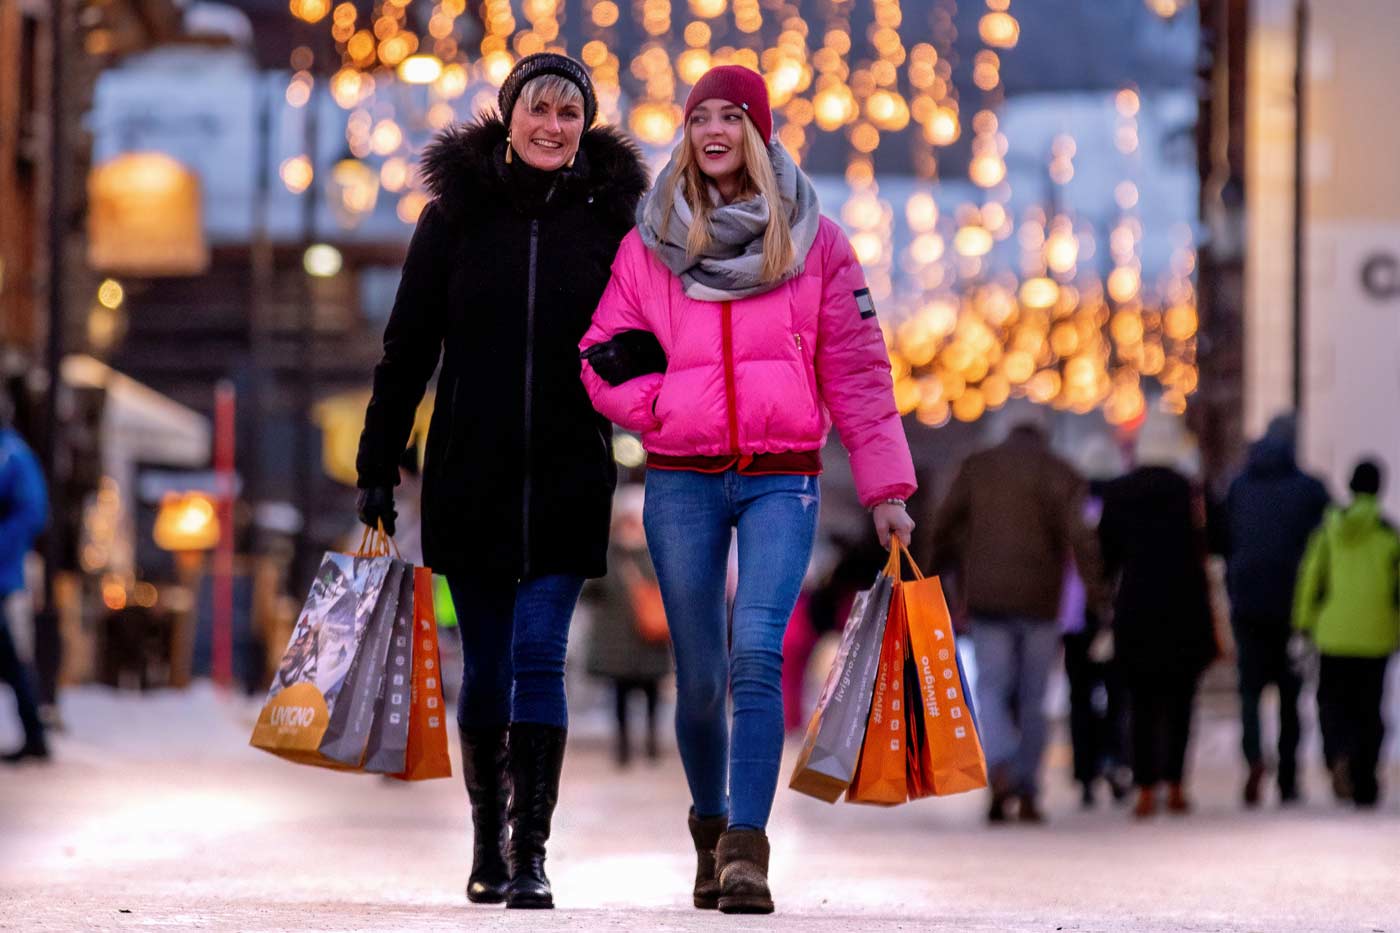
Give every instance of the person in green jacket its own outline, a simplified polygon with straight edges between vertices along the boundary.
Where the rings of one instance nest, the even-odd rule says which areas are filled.
[[[1383,690],[1388,660],[1400,644],[1400,536],[1381,514],[1378,499],[1382,484],[1381,467],[1370,460],[1357,465],[1349,485],[1355,497],[1345,509],[1331,508],[1310,541],[1301,566],[1295,599],[1294,626],[1313,640],[1321,656],[1318,693],[1319,716],[1325,755],[1339,801],[1350,799],[1359,807],[1373,807],[1380,797],[1377,770],[1384,733]]]

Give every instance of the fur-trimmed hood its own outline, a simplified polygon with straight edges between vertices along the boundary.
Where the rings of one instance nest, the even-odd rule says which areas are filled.
[[[420,168],[428,189],[449,219],[461,218],[469,207],[485,199],[509,200],[511,181],[504,162],[507,128],[497,116],[483,113],[474,123],[453,125],[440,133],[424,152]],[[618,223],[630,227],[637,202],[650,184],[639,149],[627,136],[612,127],[602,126],[584,132],[573,167],[561,170],[565,191],[575,192],[605,207]]]

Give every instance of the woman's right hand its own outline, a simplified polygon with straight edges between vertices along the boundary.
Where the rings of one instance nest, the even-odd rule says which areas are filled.
[[[874,506],[872,513],[876,530],[882,548],[891,547],[891,536],[897,537],[906,548],[912,543],[912,534],[915,524],[913,520],[908,514],[905,504],[899,500],[889,500]]]
[[[357,501],[357,509],[359,520],[371,529],[378,529],[381,524],[385,533],[391,537],[395,534],[395,521],[397,516],[394,506],[392,486],[375,486],[360,490]]]

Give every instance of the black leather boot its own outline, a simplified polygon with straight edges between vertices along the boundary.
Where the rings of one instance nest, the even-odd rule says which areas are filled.
[[[510,771],[513,791],[509,809],[511,836],[509,847],[510,880],[506,900],[507,908],[544,909],[553,908],[552,892],[544,867],[552,817],[557,801],[567,730],[537,723],[512,723],[510,727]]]
[[[472,903],[497,904],[505,900],[510,876],[505,857],[507,838],[507,808],[510,795],[506,726],[487,729],[460,731],[464,780],[471,807],[473,827],[473,860],[466,891],[467,897]]]
[[[720,884],[717,878],[715,849],[721,836],[726,830],[728,823],[727,815],[699,818],[692,807],[688,817],[688,824],[697,854],[697,872],[693,892],[693,903],[696,908],[713,910],[719,907]]]

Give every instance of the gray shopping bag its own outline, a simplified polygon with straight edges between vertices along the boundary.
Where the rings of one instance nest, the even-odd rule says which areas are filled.
[[[321,563],[255,727],[249,744],[300,763],[344,768],[343,761],[325,756],[321,747],[331,736],[331,721],[338,723],[335,735],[343,733],[358,681],[357,663],[365,652],[374,617],[394,562],[390,557],[328,552]],[[380,647],[381,666],[387,646]]]
[[[347,674],[342,689],[344,696],[331,711],[329,720],[319,751],[325,758],[352,768],[362,767],[377,704],[380,680],[383,674],[392,636],[404,571],[408,565],[398,560],[391,560],[378,597],[374,603],[361,645]]]
[[[846,623],[840,647],[807,730],[802,750],[790,782],[791,789],[835,804],[854,777],[864,740],[893,588],[893,580],[888,574],[881,574],[871,589],[858,594]]]
[[[381,678],[373,721],[365,756],[364,771],[397,775],[405,770],[412,703],[413,635],[415,609],[414,596],[414,567],[407,566],[402,576],[386,662]]]

